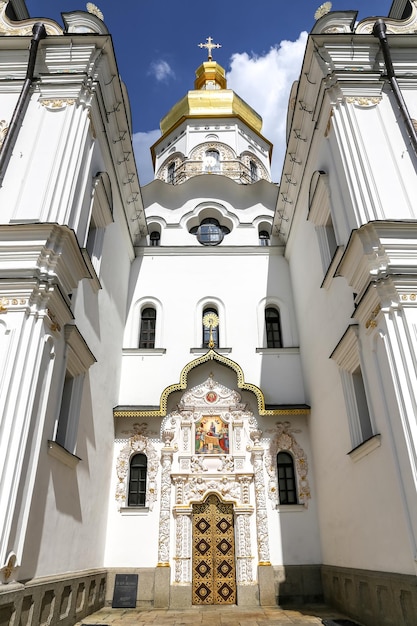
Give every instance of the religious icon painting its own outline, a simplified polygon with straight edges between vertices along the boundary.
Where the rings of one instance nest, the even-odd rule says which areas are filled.
[[[195,454],[229,454],[229,426],[218,416],[204,416],[195,424]]]

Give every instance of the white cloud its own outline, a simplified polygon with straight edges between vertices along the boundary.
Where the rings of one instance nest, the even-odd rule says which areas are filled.
[[[140,184],[144,185],[152,181],[154,177],[154,173],[150,151],[150,147],[160,138],[161,134],[159,129],[155,129],[147,132],[138,132],[133,134],[132,140],[136,163],[140,179]]]
[[[167,62],[163,60],[159,60],[151,63],[149,74],[153,75],[155,79],[159,82],[163,82],[170,78],[175,78],[175,73]]]
[[[299,76],[307,38],[307,32],[302,32],[296,41],[283,41],[277,46],[272,48],[263,56],[251,56],[247,53],[233,54],[231,61],[231,70],[227,73],[228,87],[232,89],[260,114],[263,120],[262,134],[274,144],[272,168],[272,180],[279,183],[286,143],[285,130],[289,95],[292,84]]]

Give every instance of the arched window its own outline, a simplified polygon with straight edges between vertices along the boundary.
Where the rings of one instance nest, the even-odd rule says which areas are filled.
[[[265,320],[266,340],[266,344],[267,348],[281,348],[282,346],[281,330],[280,317],[279,310],[274,307],[267,307],[265,310]]]
[[[139,343],[139,348],[154,348],[155,346],[156,313],[155,309],[151,307],[146,308],[142,309],[141,316],[140,332]]]
[[[204,170],[207,172],[220,172],[220,154],[217,150],[213,149],[208,149],[205,153],[203,161],[204,161]]]
[[[171,163],[168,167],[167,172],[167,183],[172,184],[174,184],[175,174],[175,163]]]
[[[159,246],[160,244],[160,233],[157,231],[152,231],[150,234],[150,245],[154,247]]]
[[[267,230],[262,230],[260,231],[259,232],[259,244],[262,246],[269,246],[270,242],[270,236]]]
[[[208,348],[210,340],[210,333],[214,344],[214,348],[219,348],[219,332],[218,315],[218,311],[213,307],[206,307],[203,311],[202,319],[203,327],[202,331],[203,341],[203,347]],[[210,327],[209,321],[215,322]],[[211,327],[211,333],[209,332]]]
[[[128,486],[128,506],[145,506],[146,498],[147,459],[147,455],[140,453],[133,455],[130,461],[129,488]]]
[[[258,173],[258,168],[255,162],[251,160],[250,163],[250,172],[251,182],[256,182],[258,179],[259,178]]]
[[[279,452],[277,455],[277,467],[278,479],[279,501],[280,504],[297,504],[297,498],[295,474],[293,457],[288,452]]]

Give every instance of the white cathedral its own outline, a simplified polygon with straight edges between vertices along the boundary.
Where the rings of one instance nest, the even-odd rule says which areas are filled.
[[[31,19],[23,0],[0,1],[0,626],[70,625],[112,601],[116,574],[138,574],[137,608],[227,604],[254,606],[325,601],[367,626],[414,626],[417,616],[417,0],[394,0],[388,17],[357,20],[357,11],[321,12],[309,36],[301,71],[288,102],[286,155],[279,186],[270,180],[271,143],[262,135],[261,117],[227,86],[225,71],[213,58],[214,41],[207,39],[208,60],[197,69],[194,87],[161,120],[161,138],[152,146],[155,180],[141,189],[133,155],[131,115],[108,30],[97,7],[63,14],[63,26],[49,19]]]

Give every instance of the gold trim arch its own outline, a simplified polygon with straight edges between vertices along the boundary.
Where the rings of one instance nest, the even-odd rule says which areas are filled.
[[[211,361],[215,361],[220,363],[233,370],[237,375],[237,388],[251,392],[256,396],[259,415],[266,416],[304,414],[309,414],[309,408],[267,409],[265,406],[265,401],[263,393],[260,388],[253,384],[245,382],[242,368],[235,362],[211,349],[207,353],[185,365],[181,372],[179,382],[165,388],[162,393],[160,399],[160,406],[159,410],[121,409],[114,409],[114,417],[165,417],[167,414],[168,397],[174,392],[187,389],[187,381],[189,372],[193,369],[204,363]]]

